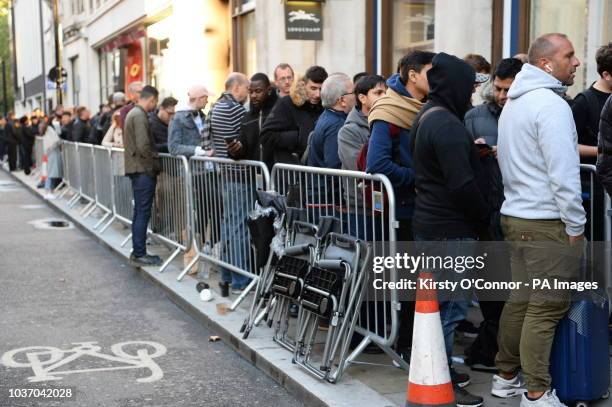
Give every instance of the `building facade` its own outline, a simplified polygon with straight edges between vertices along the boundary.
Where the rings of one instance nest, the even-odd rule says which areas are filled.
[[[397,62],[402,55],[416,49],[448,52],[461,57],[469,53],[479,53],[492,62],[527,50],[529,43],[540,34],[548,32],[564,32],[570,37],[583,64],[569,93],[574,95],[590,85],[597,77],[594,56],[598,47],[612,40],[612,0],[327,0],[305,1],[278,0],[60,0],[62,63],[69,74],[64,92],[65,106],[85,105],[94,109],[116,90],[125,90],[131,81],[142,81],[155,85],[163,96],[172,95],[184,103],[188,87],[194,83],[204,83],[218,94],[222,91],[224,78],[230,71],[241,71],[248,75],[262,71],[272,77],[274,68],[280,62],[290,63],[298,74],[315,64],[322,65],[330,72],[345,72],[349,74],[365,71],[388,75],[395,71]],[[13,0],[13,18],[17,76],[15,85],[23,97],[16,102],[16,110],[44,106],[43,71],[53,66],[52,17],[47,0]],[[40,18],[32,4],[42,3],[43,35],[30,29]],[[47,106],[55,103],[54,90],[46,93]],[[42,64],[41,39],[46,57]]]

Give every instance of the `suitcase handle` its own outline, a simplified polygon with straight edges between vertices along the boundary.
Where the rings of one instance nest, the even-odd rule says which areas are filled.
[[[576,346],[577,342],[577,328],[575,322],[570,321],[570,334],[569,343],[570,347]],[[578,354],[578,350],[577,348],[572,351],[568,352],[572,355],[570,362],[570,371],[576,372],[578,365],[578,360],[577,362]]]

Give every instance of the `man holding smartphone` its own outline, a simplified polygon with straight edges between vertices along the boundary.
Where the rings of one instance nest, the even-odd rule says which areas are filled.
[[[248,174],[240,174],[241,169],[225,165],[220,168],[220,178],[225,183],[219,186],[224,189],[223,200],[223,217],[221,225],[222,260],[242,270],[248,270],[247,258],[249,251],[249,245],[245,219],[249,209],[247,196],[252,193],[248,185],[240,181],[248,179]],[[244,74],[236,72],[229,74],[225,84],[225,91],[211,108],[210,115],[210,133],[216,158],[229,158],[228,149],[234,149],[239,141],[241,125],[246,112],[243,105],[248,97],[249,80]],[[246,276],[223,268],[221,275],[222,285],[231,284],[232,293],[239,294],[248,284],[250,279]]]

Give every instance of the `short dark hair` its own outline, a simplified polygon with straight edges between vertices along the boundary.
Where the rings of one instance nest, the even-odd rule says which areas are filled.
[[[141,92],[140,93],[140,99],[148,99],[151,97],[155,97],[156,99],[159,95],[159,94],[158,90],[154,87],[149,85],[147,85],[143,87]]]
[[[385,80],[382,76],[378,75],[367,75],[361,77],[355,84],[354,91],[356,99],[356,105],[358,109],[362,110],[362,104],[358,97],[360,95],[367,95],[367,93],[378,85],[381,84],[385,85]]]
[[[413,70],[416,72],[421,72],[424,67],[432,63],[433,59],[436,54],[432,52],[426,51],[417,50],[404,55],[398,62],[398,72],[400,76],[401,81],[405,84],[408,79],[408,75],[411,70]]]
[[[160,105],[161,108],[166,109],[170,107],[175,106],[178,104],[178,100],[171,96],[163,99]]]
[[[68,116],[72,117],[72,113],[69,111],[65,110],[62,114],[61,116],[63,117],[64,116]]]
[[[355,84],[362,78],[369,75],[368,72],[359,72],[353,76],[353,83]]]
[[[511,78],[515,78],[517,74],[521,71],[523,65],[522,61],[516,58],[505,58],[498,63],[493,76],[502,80]]]
[[[469,54],[464,57],[464,61],[474,68],[477,73],[481,73],[483,72],[487,74],[491,74],[491,65],[482,55],[476,54]]]
[[[601,77],[606,70],[612,76],[612,42],[599,48],[596,54],[597,71]]]
[[[275,81],[277,78],[277,72],[279,69],[283,69],[283,70],[288,68],[291,70],[292,76],[295,76],[293,69],[288,63],[281,63],[275,67],[274,71],[274,75]]]
[[[83,112],[86,111],[87,108],[84,106],[80,106],[78,107],[77,107],[75,112],[77,117],[80,117]]]
[[[269,78],[266,74],[262,73],[255,73],[250,79],[251,82],[261,82],[265,85],[264,86],[268,87],[270,86],[270,82]]]
[[[304,76],[304,81],[306,82],[309,80],[313,82],[318,84],[322,84],[327,78],[328,74],[324,68],[320,66],[312,66],[308,68]]]

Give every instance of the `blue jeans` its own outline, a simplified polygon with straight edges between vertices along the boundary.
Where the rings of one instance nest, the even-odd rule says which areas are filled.
[[[248,185],[238,182],[230,181],[226,183],[223,193],[223,216],[221,228],[222,256],[222,260],[238,268],[246,271],[250,271],[250,266],[247,262],[248,255],[250,250],[249,236],[246,223],[247,215],[250,209],[248,205],[252,200],[250,196],[252,192]],[[233,289],[242,289],[246,287],[250,281],[251,278],[224,268],[221,271],[221,280],[230,284]]]
[[[129,174],[132,184],[134,203],[134,209],[132,221],[132,243],[133,249],[131,254],[135,257],[140,257],[146,255],[146,245],[147,229],[151,216],[152,206],[156,188],[156,177],[146,173]]]
[[[449,365],[452,365],[452,355],[455,330],[459,322],[463,320],[467,317],[469,302],[464,298],[459,289],[443,300],[440,301],[440,314],[445,342],[446,353]],[[417,254],[422,252],[427,255],[458,256],[472,255],[475,251],[476,245],[475,246],[476,239],[470,237],[442,239],[440,238],[426,238],[419,235],[415,235]],[[450,281],[460,281],[464,276],[456,272],[445,274],[444,278]]]

